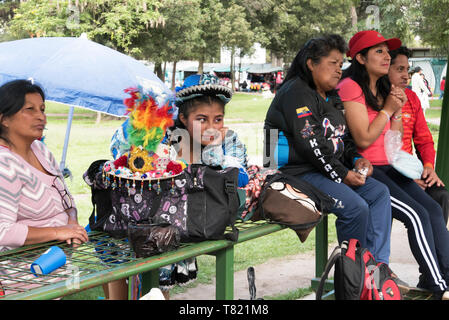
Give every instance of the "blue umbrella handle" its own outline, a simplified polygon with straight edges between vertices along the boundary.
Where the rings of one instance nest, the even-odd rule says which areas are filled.
[[[60,169],[63,174],[64,178],[71,176],[71,173],[69,169],[65,167],[68,145],[70,134],[73,117],[74,111],[74,107],[70,106],[68,118],[67,126],[64,144],[62,158],[60,165]]]

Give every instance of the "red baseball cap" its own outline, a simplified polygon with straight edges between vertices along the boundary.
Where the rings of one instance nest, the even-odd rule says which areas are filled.
[[[349,51],[345,54],[353,59],[357,53],[366,48],[374,46],[381,43],[385,42],[390,50],[398,49],[401,45],[401,40],[398,38],[385,39],[380,33],[374,30],[367,30],[358,32],[350,39],[349,44]]]

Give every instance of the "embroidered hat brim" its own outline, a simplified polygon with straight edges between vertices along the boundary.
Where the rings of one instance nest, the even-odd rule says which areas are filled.
[[[232,96],[232,91],[229,87],[219,84],[219,80],[216,76],[204,74],[202,75],[193,75],[186,78],[182,87],[176,87],[176,97],[183,102],[194,98],[207,95],[210,96],[215,96],[219,98],[225,104],[231,100]]]
[[[197,85],[188,87],[177,92],[176,95],[180,100],[185,101],[201,96],[208,95],[212,96],[216,96],[222,100],[226,104],[231,100],[232,96],[232,90],[225,86],[212,84],[205,85]]]

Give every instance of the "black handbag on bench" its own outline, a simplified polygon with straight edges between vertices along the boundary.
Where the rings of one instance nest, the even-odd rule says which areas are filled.
[[[102,181],[91,185],[94,209],[90,219],[91,229],[105,231],[116,237],[125,237],[127,233],[128,223],[152,223],[156,224],[167,223],[179,229],[182,242],[194,242],[208,240],[228,239],[234,241],[238,241],[238,230],[234,225],[239,204],[239,198],[237,192],[239,170],[235,168],[228,168],[221,170],[202,165],[190,165],[178,176],[166,179],[140,180],[127,179],[123,178],[119,179],[111,174],[104,173],[101,169],[104,163],[94,162],[86,173],[91,172],[90,181]],[[227,226],[231,226],[231,232],[225,233]],[[96,217],[96,212],[103,214]]]

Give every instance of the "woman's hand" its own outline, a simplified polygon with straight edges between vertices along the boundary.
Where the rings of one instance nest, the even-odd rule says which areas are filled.
[[[392,84],[391,89],[391,90],[385,101],[384,107],[383,110],[384,110],[390,114],[391,116],[399,110],[400,110],[407,100],[407,97],[404,91],[400,88],[393,85]]]
[[[87,231],[75,221],[64,226],[56,227],[34,227],[28,226],[28,230],[27,237],[25,240],[24,245],[28,245],[33,244],[40,243],[57,240],[61,241],[65,241],[69,244],[75,243],[80,244],[88,241]]]
[[[67,225],[59,227],[54,227],[56,240],[65,241],[69,244],[73,244],[77,245],[88,241],[88,238],[86,230],[76,222],[71,221]]]
[[[355,166],[354,167],[357,172],[363,174],[361,173],[366,172],[365,176],[371,176],[373,172],[373,167],[371,163],[368,159],[364,158],[360,158],[355,162]]]
[[[363,175],[354,171],[350,170],[349,170],[347,175],[343,181],[346,185],[355,187],[364,185],[366,180],[366,177]]]

